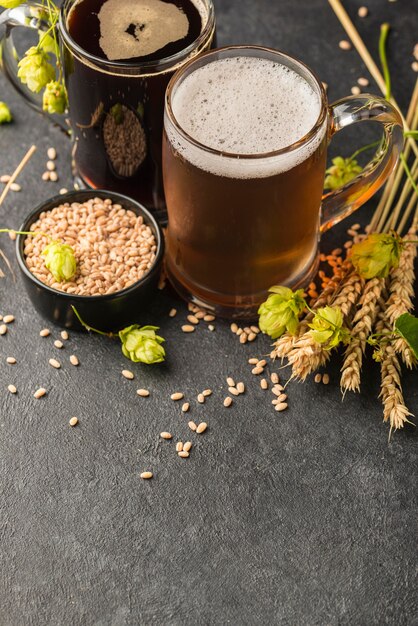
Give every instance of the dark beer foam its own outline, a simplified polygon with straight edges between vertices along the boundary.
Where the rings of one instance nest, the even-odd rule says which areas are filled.
[[[233,57],[214,61],[194,71],[176,89],[172,102],[173,112],[180,126],[192,137],[203,145],[216,150],[241,155],[261,155],[291,146],[307,134],[317,122],[321,108],[320,96],[300,75],[285,66],[267,59],[251,57]],[[186,142],[170,126],[168,132],[174,147],[183,153],[184,157],[199,167],[219,175],[242,178],[265,177],[288,170],[305,160],[315,151],[324,135],[325,125],[315,138],[303,146],[284,155],[248,160],[239,160],[212,154]]]
[[[148,56],[162,49],[167,45],[185,38],[188,34],[189,26],[188,18],[182,10],[175,5],[159,0],[106,0],[102,6],[98,14],[100,25],[100,47],[108,59],[112,61],[125,60]]]

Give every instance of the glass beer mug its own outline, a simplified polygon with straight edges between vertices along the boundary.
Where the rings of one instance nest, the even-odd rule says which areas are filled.
[[[402,121],[396,109],[383,98],[369,95],[349,96],[329,106],[323,85],[307,66],[282,52],[254,46],[233,46],[205,53],[179,70],[171,80],[166,95],[163,147],[163,173],[168,215],[166,268],[170,279],[180,295],[227,317],[252,317],[272,285],[284,285],[294,288],[306,285],[315,275],[319,265],[319,235],[356,210],[373,195],[386,180],[395,166],[403,145]],[[352,123],[374,120],[382,126],[383,138],[374,157],[356,178],[341,188],[323,195],[328,143],[334,134]]]
[[[57,27],[69,104],[68,116],[52,116],[66,131],[71,133],[74,177],[80,187],[103,188],[129,195],[147,206],[158,216],[165,217],[165,205],[162,182],[161,153],[165,89],[170,79],[176,70],[197,54],[210,48],[215,34],[215,18],[212,0],[175,0],[169,5],[150,0],[155,10],[178,11],[186,22],[186,36],[174,41],[170,40],[171,21],[165,12],[158,23],[158,14],[151,23],[131,24],[132,14],[128,11],[126,19],[129,24],[127,29],[120,23],[123,16],[123,0],[111,0],[119,20],[112,20],[112,15],[107,15],[108,47],[113,54],[111,61],[100,47],[103,35],[103,24],[98,17],[99,10],[110,3],[99,0],[63,0]],[[23,26],[43,33],[49,29],[48,16],[45,8],[30,1],[0,13],[0,26],[6,26],[5,36],[0,44],[2,66],[8,79],[33,107],[42,111],[42,96],[31,92],[17,77],[19,58],[13,42],[13,29]],[[168,44],[154,53],[142,56],[134,52],[141,38],[137,34],[137,28],[146,33],[148,41],[155,36],[160,42],[162,35],[167,37]],[[125,54],[119,51],[120,41],[128,39],[134,45],[132,58],[119,58]]]

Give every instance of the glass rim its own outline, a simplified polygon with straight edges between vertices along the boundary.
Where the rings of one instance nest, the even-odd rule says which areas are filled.
[[[165,98],[165,111],[171,123],[185,140],[203,151],[227,158],[253,160],[270,158],[288,153],[301,147],[313,139],[324,124],[327,114],[327,98],[325,88],[316,73],[303,62],[291,55],[280,50],[264,46],[242,44],[244,45],[230,45],[214,49],[201,53],[198,57],[190,59],[187,63],[177,70],[168,85]],[[186,131],[182,127],[175,116],[172,105],[173,92],[177,84],[192,65],[197,64],[208,57],[215,57],[219,52],[224,53],[231,51],[246,51],[244,50],[257,51],[274,55],[283,59],[288,59],[295,65],[300,67],[311,77],[317,88],[321,106],[319,114],[315,123],[303,137],[283,148],[267,152],[250,154],[222,151],[204,144],[193,137]]]
[[[198,50],[201,45],[205,42],[215,26],[215,12],[213,0],[200,0],[205,4],[208,11],[207,21],[198,37],[188,46],[176,54],[154,61],[147,61],[136,64],[132,64],[116,61],[107,60],[92,54],[83,49],[71,36],[67,27],[67,23],[68,11],[72,4],[75,4],[74,0],[65,0],[61,6],[59,13],[59,26],[63,41],[69,48],[73,52],[82,60],[84,60],[97,67],[113,70],[116,75],[119,72],[133,75],[140,70],[140,76],[146,71],[157,73],[171,68],[189,56],[194,50]]]

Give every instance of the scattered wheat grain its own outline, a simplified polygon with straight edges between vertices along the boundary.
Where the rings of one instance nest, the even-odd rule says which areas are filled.
[[[47,155],[48,159],[54,161],[57,157],[57,153],[55,148],[53,147],[49,147],[47,151]]]
[[[245,391],[245,384],[242,382],[238,382],[236,386],[237,390],[240,394],[243,394]]]
[[[280,412],[285,410],[288,408],[288,404],[285,402],[280,402],[275,406],[275,410]]]
[[[345,50],[350,50],[352,47],[351,43],[347,40],[341,40],[339,43],[339,45],[340,49]]]
[[[134,373],[128,370],[122,370],[122,376],[129,380],[131,380],[135,378]]]

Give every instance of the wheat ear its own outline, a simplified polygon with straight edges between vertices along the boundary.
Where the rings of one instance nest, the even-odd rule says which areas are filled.
[[[393,328],[395,322],[398,317],[413,310],[414,283],[415,279],[414,263],[417,253],[417,248],[415,244],[406,244],[401,254],[399,265],[396,269],[391,272],[389,287],[389,298],[386,303],[385,316],[389,327]],[[399,337],[393,343],[394,351],[401,355],[403,361],[407,367],[411,368],[417,365],[417,360],[409,346],[403,338]],[[408,232],[410,233],[403,239],[407,241],[416,236],[416,230]]]
[[[363,293],[359,301],[359,307],[352,321],[351,340],[345,352],[343,364],[341,370],[342,374],[340,383],[342,391],[360,391],[360,377],[362,365],[367,339],[370,334],[375,323],[382,303],[381,299],[385,283],[385,279],[379,278],[375,278],[368,281],[365,285]]]

